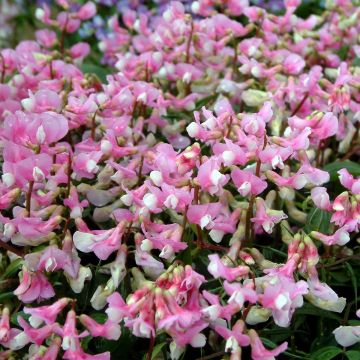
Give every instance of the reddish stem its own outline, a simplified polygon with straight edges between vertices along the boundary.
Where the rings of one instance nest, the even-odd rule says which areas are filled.
[[[186,204],[184,213],[183,217],[182,230],[182,237],[181,241],[183,241],[183,238],[184,236],[187,223],[187,218],[188,204],[187,206]]]
[[[67,15],[63,30],[62,30],[60,42],[60,52],[63,59],[64,59],[65,53],[65,40],[66,30],[68,23],[69,18],[69,14],[67,14]]]
[[[49,63],[50,73],[50,78],[53,79],[54,79],[54,75],[53,66],[52,60],[51,59]]]
[[[203,243],[204,245],[203,240],[201,227],[197,224],[196,226],[197,232],[197,247],[202,249]],[[199,191],[200,189],[198,185],[195,185],[194,190],[194,196],[195,204],[199,204]]]
[[[31,199],[34,183],[34,181],[30,181],[29,183],[29,187],[28,191],[26,195],[26,205],[27,217],[30,217],[31,205]]]
[[[357,152],[360,151],[360,146],[356,146],[354,147],[347,153],[341,158],[341,161],[347,160],[353,155]]]
[[[255,234],[251,224],[251,218],[253,214],[254,203],[255,199],[255,195],[252,195],[249,202],[249,205],[246,216],[245,240],[244,242],[247,243],[252,243],[254,239]],[[262,161],[258,158],[256,163],[256,167],[255,174],[258,178],[260,176],[261,162]],[[266,149],[265,148],[267,144],[267,137],[265,132],[264,137],[263,149]]]
[[[292,117],[293,116],[298,113],[298,112],[301,108],[307,99],[309,95],[309,92],[306,92],[303,97],[299,104],[296,107],[293,111],[290,116]]]
[[[149,64],[150,63],[146,62],[145,71],[145,80],[146,82],[150,82],[150,75],[149,68]]]
[[[191,22],[190,27],[191,25],[189,37],[187,42],[186,51],[186,57],[185,61],[186,63],[190,63],[190,49],[193,35],[194,27],[193,21],[191,19]]]
[[[12,245],[1,240],[0,241],[0,247],[17,255],[20,257],[23,257],[24,255],[21,249],[18,248]]]
[[[96,121],[95,121],[96,119],[97,111],[95,111],[92,118],[91,131],[91,136],[92,140],[95,140],[96,128]]]
[[[68,158],[67,176],[67,197],[69,197],[71,188],[71,181],[72,165],[71,156],[69,151]]]
[[[132,115],[130,123],[131,123],[131,127],[133,130],[134,126],[134,123],[135,117],[137,106],[137,101],[135,101],[134,104],[133,108]]]
[[[137,186],[139,186],[141,184],[142,176],[142,172],[144,161],[144,156],[141,156],[139,169],[138,176]]]
[[[231,133],[233,121],[233,116],[231,116],[230,119],[228,130],[226,136],[226,138],[230,138],[229,137]]]
[[[218,245],[209,244],[203,243],[201,243],[200,246],[197,244],[198,247],[202,249],[206,249],[215,251],[228,252],[229,250],[228,248]]]
[[[2,64],[2,68],[0,80],[0,83],[4,83],[5,79],[5,60],[2,54],[0,52],[0,57]]]
[[[154,347],[155,343],[155,337],[151,334],[150,340],[149,347],[146,359],[149,360],[151,360]]]

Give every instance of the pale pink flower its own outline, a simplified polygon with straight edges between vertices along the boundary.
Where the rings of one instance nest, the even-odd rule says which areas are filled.
[[[59,314],[69,302],[71,300],[68,298],[62,298],[52,304],[34,308],[24,307],[25,314],[30,314],[29,321],[32,327],[37,328],[44,322],[48,325],[53,324],[56,320]]]
[[[22,273],[21,280],[19,286],[14,290],[14,294],[23,302],[28,303],[32,302],[36,300],[40,301],[43,299],[47,299],[53,297],[55,293],[52,286],[47,279],[43,273],[39,272],[30,272],[25,268],[23,268]]]
[[[252,348],[251,355],[253,360],[271,360],[275,358],[275,356],[276,356],[283,352],[287,349],[287,342],[285,342],[276,348],[272,350],[268,350],[265,348],[256,331],[252,329],[250,329],[248,333],[250,340],[251,350]]]
[[[240,194],[245,197],[252,195],[257,195],[263,192],[267,188],[267,183],[263,180],[262,180],[257,176],[253,174],[249,171],[237,169],[234,169],[231,173],[231,177]]]
[[[210,260],[210,262],[208,266],[208,270],[215,279],[220,277],[227,280],[231,282],[238,278],[243,277],[248,275],[250,270],[248,266],[242,266],[232,267],[226,266],[217,254],[213,254],[208,256]]]
[[[201,165],[198,170],[198,174],[197,178],[196,178],[200,185],[202,190],[208,192],[212,195],[220,192],[229,180],[229,176],[225,175],[220,172],[220,165],[218,159],[214,158],[211,158]]]

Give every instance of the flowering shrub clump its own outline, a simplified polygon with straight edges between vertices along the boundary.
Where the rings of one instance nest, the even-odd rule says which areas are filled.
[[[360,359],[360,323],[355,314],[358,307],[360,200],[360,45],[360,6],[355,0],[329,0],[322,14],[299,17],[300,0],[285,0],[285,11],[277,16],[244,0],[176,2],[161,2],[162,9],[128,6],[108,19],[108,28],[98,45],[79,41],[83,23],[96,17],[96,2],[58,0],[51,6],[46,2],[36,10],[36,38],[0,51],[0,135],[2,166],[0,186],[0,359],[54,360],[59,359],[256,359]]]

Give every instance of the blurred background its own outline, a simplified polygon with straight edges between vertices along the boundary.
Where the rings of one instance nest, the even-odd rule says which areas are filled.
[[[34,14],[37,7],[45,5],[51,8],[58,8],[55,0],[0,0],[0,48],[13,47],[20,41],[26,39],[34,39],[33,35],[36,21]],[[155,15],[160,15],[171,0],[93,0],[97,5],[98,12],[96,16],[88,22],[84,23],[78,35],[84,39],[95,38],[92,40],[100,40],[107,34],[107,19],[114,14],[120,14],[126,9],[136,10],[138,12],[150,12]],[[324,7],[324,0],[304,0],[301,5],[297,10],[297,15],[305,17],[311,14],[321,14]],[[269,11],[275,13],[281,13],[284,8],[283,0],[249,0],[251,4],[265,8]],[[79,0],[69,0],[70,5],[75,8],[87,1]],[[187,7],[187,11],[191,12],[191,4],[194,0],[182,0],[181,2]]]

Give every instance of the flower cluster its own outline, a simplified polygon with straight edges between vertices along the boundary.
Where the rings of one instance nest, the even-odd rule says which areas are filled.
[[[189,2],[189,13],[181,2],[167,2],[163,12],[152,18],[151,13],[130,6],[108,20],[109,30],[98,45],[104,60],[115,67],[104,81],[100,75],[84,69],[83,62],[93,49],[87,42],[72,43],[74,33],[96,15],[96,3],[88,2],[74,7],[68,0],[56,0],[58,12],[45,3],[35,11],[40,27],[34,40],[21,41],[15,49],[0,49],[0,132],[2,167],[0,186],[0,230],[1,264],[0,287],[9,289],[0,298],[0,359],[12,359],[15,352],[33,360],[78,359],[110,359],[110,351],[98,353],[90,343],[96,337],[119,342],[124,335],[148,339],[147,359],[151,359],[155,344],[162,344],[163,353],[171,359],[190,358],[199,351],[229,353],[232,360],[246,354],[254,360],[272,359],[289,348],[286,341],[269,349],[262,332],[269,324],[288,329],[297,311],[309,304],[326,312],[342,313],[348,302],[329,285],[325,269],[356,256],[355,239],[360,227],[360,176],[348,166],[359,154],[360,125],[359,7],[349,0],[330,0],[323,17],[312,15],[305,19],[296,15],[299,0],[286,0],[284,14],[274,15],[243,0]],[[359,326],[351,326],[346,320],[333,329],[336,341],[344,347],[360,341]],[[269,256],[268,248],[276,250],[282,257]],[[347,307],[347,318],[357,299]]]

